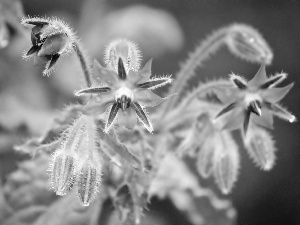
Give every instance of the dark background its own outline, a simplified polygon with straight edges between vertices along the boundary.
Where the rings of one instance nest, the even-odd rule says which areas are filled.
[[[184,60],[199,42],[213,31],[219,28],[236,22],[249,24],[259,30],[272,48],[275,56],[272,65],[267,68],[267,74],[284,71],[290,75],[284,85],[295,81],[295,86],[282,102],[299,120],[300,98],[300,65],[300,1],[263,1],[187,0],[154,0],[150,1],[140,0],[136,1],[124,0],[112,0],[105,3],[112,9],[125,7],[135,4],[145,4],[158,9],[166,10],[174,16],[182,28],[185,40],[182,48],[176,52],[167,52],[156,59],[153,70],[157,73],[175,73],[179,68],[179,62]],[[269,172],[263,172],[251,162],[245,150],[241,148],[241,168],[239,178],[230,197],[238,212],[237,225],[287,225],[300,224],[300,168],[299,123],[290,124],[284,121],[275,119],[275,129],[272,133],[278,150],[276,166]],[[200,68],[196,72],[200,75],[196,78],[203,81],[210,78],[223,77],[232,72],[251,78],[260,66],[244,62],[230,54],[227,49],[223,48]],[[50,16],[58,10],[75,18],[80,18],[83,1],[79,0],[23,0],[25,14],[32,15],[45,15]],[[169,202],[164,202],[153,205],[169,215],[177,221],[175,210],[171,209]],[[241,139],[237,134],[237,140]]]

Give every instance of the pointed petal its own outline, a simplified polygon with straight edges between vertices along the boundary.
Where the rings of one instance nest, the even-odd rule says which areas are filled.
[[[100,96],[95,97],[88,101],[88,103],[84,106],[83,111],[89,114],[101,115],[102,114],[107,110],[109,106],[115,102],[114,95],[109,92],[110,93],[105,93],[101,94],[101,98]]]
[[[52,56],[50,63],[47,69],[49,70],[50,69],[53,67],[59,58],[61,56],[58,54],[56,54]]]
[[[133,129],[135,125],[137,120],[136,115],[133,109],[131,107],[126,110],[126,114],[122,113],[119,113],[118,118],[118,124],[124,126],[129,129]]]
[[[146,113],[139,103],[137,102],[132,102],[131,105],[132,107],[135,111],[140,121],[151,134],[153,132],[153,128],[151,123]]]
[[[33,45],[28,51],[26,54],[26,56],[30,56],[35,53],[40,49],[40,47],[36,45]]]
[[[268,78],[266,82],[259,87],[262,89],[264,89],[271,88],[276,86],[280,83],[285,79],[286,79],[287,75],[286,73],[280,73]]]
[[[151,75],[152,60],[151,58],[139,72],[139,75],[144,78],[147,79],[149,79]]]
[[[118,75],[121,80],[125,80],[126,78],[126,73],[125,68],[123,62],[121,58],[119,58],[118,63]]]
[[[268,110],[264,107],[262,107],[261,116],[257,116],[256,114],[252,114],[251,117],[251,121],[253,121],[253,123],[259,126],[261,126],[269,129],[273,129],[273,116],[270,112],[269,110]]]
[[[51,60],[52,56],[42,56],[40,57],[36,55],[34,57],[34,67],[40,65],[44,65],[46,64]]]
[[[108,87],[89,87],[91,88],[86,88],[75,92],[74,94],[77,96],[80,96],[84,94],[97,94],[106,93],[110,91],[111,89]]]
[[[120,108],[119,105],[119,103],[114,103],[112,106],[111,110],[110,110],[108,118],[106,123],[105,126],[104,132],[107,133],[108,133],[110,128],[111,128],[114,123],[118,112]]]
[[[233,104],[230,104],[224,108],[217,114],[216,118],[217,118],[230,111],[233,110],[236,105],[236,103],[231,103]]]
[[[236,101],[237,97],[237,93],[238,89],[226,86],[216,86],[212,88],[212,90],[220,101],[224,104],[227,105],[232,103]]]
[[[165,98],[162,98],[154,93],[150,90],[146,89],[138,89],[135,93],[134,97],[135,101],[139,102],[143,107],[154,107],[160,104],[168,98],[169,96]]]
[[[53,55],[57,54],[61,54],[64,50],[66,46],[68,41],[68,37],[64,34],[59,33],[52,36],[46,38],[46,39],[43,43],[41,49],[38,53],[38,56]]]
[[[282,119],[289,121],[291,123],[295,122],[296,121],[296,117],[289,112],[278,104],[274,103],[268,103],[266,101],[264,105],[272,112],[270,113],[272,113]]]
[[[223,124],[223,129],[232,130],[238,129],[238,128],[242,127],[245,119],[245,113],[244,109],[240,108],[237,108],[233,110],[227,118],[224,118],[225,122],[226,121],[224,125]]]
[[[267,79],[267,77],[265,69],[265,65],[263,63],[260,68],[256,74],[253,79],[248,82],[248,86],[259,86],[265,83]]]
[[[246,89],[247,87],[247,81],[243,78],[240,76],[233,74],[228,75],[231,77],[229,79],[235,84],[237,88],[242,89]]]
[[[101,66],[97,60],[94,60],[93,73],[93,77],[96,82],[98,82],[98,84],[102,84],[104,83],[108,85],[108,86],[112,86],[118,82],[117,74],[112,70],[110,70]]]
[[[165,85],[172,82],[172,80],[170,76],[168,77],[159,77],[151,79],[143,83],[141,83],[137,85],[139,88],[150,89],[152,90]]]
[[[132,84],[136,85],[138,83],[143,83],[149,80],[151,75],[151,69],[152,59],[150,59],[143,68],[143,69],[137,72],[135,71],[130,70],[127,76],[128,81]]]
[[[264,99],[269,102],[274,103],[275,103],[281,100],[290,90],[294,85],[294,83],[292,83],[284,87],[280,88],[271,88],[266,90],[261,93],[263,99]]]

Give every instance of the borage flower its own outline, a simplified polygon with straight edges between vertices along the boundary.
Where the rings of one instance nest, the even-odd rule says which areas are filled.
[[[51,72],[51,70],[58,60],[61,55],[69,53],[73,50],[73,46],[75,39],[73,32],[69,26],[64,22],[56,18],[50,18],[52,19],[44,18],[35,17],[31,18],[24,18],[21,23],[26,26],[29,25],[33,25],[31,32],[31,38],[32,46],[24,56],[23,58],[34,57],[34,66],[42,64],[46,64],[45,69],[43,73],[47,75]]]
[[[265,127],[271,129],[273,128],[273,115],[277,116],[290,122],[294,122],[296,118],[284,108],[277,104],[289,91],[293,87],[293,83],[281,88],[277,88],[275,87],[287,77],[287,74],[283,73],[277,74],[268,78],[265,71],[265,67],[263,64],[253,79],[248,82],[243,78],[237,75],[231,74],[230,79],[235,86],[231,88],[225,87],[214,87],[214,91],[215,93],[222,103],[228,105],[217,114],[215,122],[222,121],[222,128],[233,130],[243,126],[244,135],[246,134],[250,122],[252,122],[256,125]]]
[[[96,94],[99,98],[95,97],[88,102],[87,106],[96,109],[96,114],[103,114],[110,106],[108,117],[106,123],[104,132],[108,132],[118,117],[118,123],[127,127],[133,127],[136,121],[136,115],[149,132],[153,132],[153,127],[145,109],[145,107],[153,107],[158,105],[163,102],[166,98],[162,98],[152,92],[151,90],[165,85],[171,82],[172,80],[170,76],[150,78],[151,74],[151,68],[152,60],[148,61],[142,70],[136,71],[131,70],[124,67],[123,61],[120,57],[118,60],[117,71],[113,69],[103,68],[95,59],[93,70],[93,76],[99,86],[82,89],[74,94],[78,96],[86,94]],[[120,108],[123,113],[118,113]]]

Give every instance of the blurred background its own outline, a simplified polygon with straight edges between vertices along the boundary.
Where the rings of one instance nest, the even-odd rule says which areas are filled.
[[[95,58],[102,62],[104,48],[113,37],[126,37],[138,43],[143,54],[143,64],[150,58],[154,58],[152,70],[154,74],[175,74],[179,69],[179,65],[200,41],[219,28],[235,23],[243,23],[253,26],[263,35],[273,50],[274,58],[272,65],[267,68],[267,74],[284,71],[290,75],[282,86],[295,81],[295,86],[283,101],[284,105],[300,119],[300,65],[300,1],[271,1],[201,0],[147,0],[89,0],[85,1],[75,0],[22,0],[25,15],[56,16],[63,19],[73,27],[91,59]],[[39,134],[47,122],[47,118],[56,110],[71,102],[75,102],[73,91],[81,87],[80,68],[74,56],[66,57],[59,63],[53,76],[46,78],[41,76],[42,68],[33,68],[31,63],[26,63],[21,58],[22,51],[30,46],[29,39],[21,43],[15,40],[18,45],[11,45],[0,54],[1,58],[0,84],[3,107],[0,117],[2,135],[0,140],[5,140],[0,153],[0,170],[3,177],[16,167],[10,163],[16,155],[7,152],[11,143],[15,142],[15,137],[5,136],[6,130],[14,130],[17,137],[27,129],[34,134]],[[238,213],[237,225],[260,225],[264,224],[281,225],[295,225],[300,223],[300,158],[299,123],[291,124],[275,119],[275,128],[272,132],[277,148],[277,163],[273,170],[264,173],[252,163],[245,150],[241,148],[241,168],[239,178],[230,197]],[[225,46],[197,69],[197,77],[191,81],[191,87],[199,82],[226,76],[232,72],[242,75],[250,80],[260,66],[242,61],[229,53]],[[189,225],[168,201],[164,202],[153,200],[150,210],[154,210],[171,225]],[[236,134],[236,138],[242,147],[240,136]],[[23,123],[31,125],[24,128]],[[21,66],[14,66],[18,62]]]

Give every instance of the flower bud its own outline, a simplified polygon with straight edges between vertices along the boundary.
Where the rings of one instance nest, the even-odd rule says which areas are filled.
[[[237,180],[240,161],[238,150],[238,148],[236,144],[228,132],[224,131],[219,134],[219,139],[215,139],[215,144],[222,146],[215,150],[214,157],[214,165],[213,163],[214,176],[217,184],[223,194],[229,194],[232,189],[234,184]]]
[[[37,54],[39,57],[42,56],[59,54],[63,53],[63,52],[66,47],[68,39],[66,35],[67,34],[55,34],[55,35],[48,37],[43,43],[41,48],[38,52]]]
[[[263,129],[255,126],[251,126],[248,131],[246,137],[244,137],[244,144],[248,152],[248,153],[255,163],[256,164],[262,169],[267,171],[273,168],[273,167],[275,163],[275,153],[276,149],[274,145],[274,141],[272,139],[271,135]]]
[[[89,204],[93,201],[97,194],[101,179],[101,168],[90,160],[87,160],[83,165],[80,170],[77,177],[78,193],[79,199],[82,205],[85,206],[89,206]]]
[[[228,33],[225,42],[232,53],[238,57],[251,62],[262,64],[262,63],[267,65],[271,64],[273,58],[273,54],[271,49],[268,44],[259,32],[253,28],[249,26],[240,24],[234,24],[228,29]]]
[[[125,39],[118,39],[113,41],[107,46],[107,47],[105,51],[105,62],[108,68],[118,72],[118,66],[119,58],[122,58],[121,59],[124,64],[125,69],[127,74],[130,70],[136,71],[139,69],[141,56],[140,51],[135,43]]]
[[[200,146],[201,149],[200,150],[197,157],[197,165],[196,163],[197,169],[198,171],[203,178],[207,178],[212,174],[213,170],[213,161],[215,153],[215,147],[213,143],[211,138],[207,138],[209,139],[205,141],[202,146]]]
[[[53,188],[57,195],[65,195],[67,191],[71,190],[73,186],[76,175],[75,169],[76,167],[76,163],[75,158],[71,156],[64,153],[60,150],[58,150],[58,151],[54,153],[52,161],[53,161],[52,165],[50,167],[50,180],[52,184],[52,188]]]
[[[69,26],[62,21],[55,18],[49,19],[34,17],[36,18],[26,18],[22,20],[22,24],[26,26],[29,25],[35,25],[32,29],[31,36],[32,46],[29,50],[24,57],[26,58],[29,57],[34,56],[35,60],[35,66],[39,64],[46,64],[45,69],[43,73],[48,75],[55,64],[61,55],[73,51],[73,45],[75,41],[75,37],[72,31]]]

